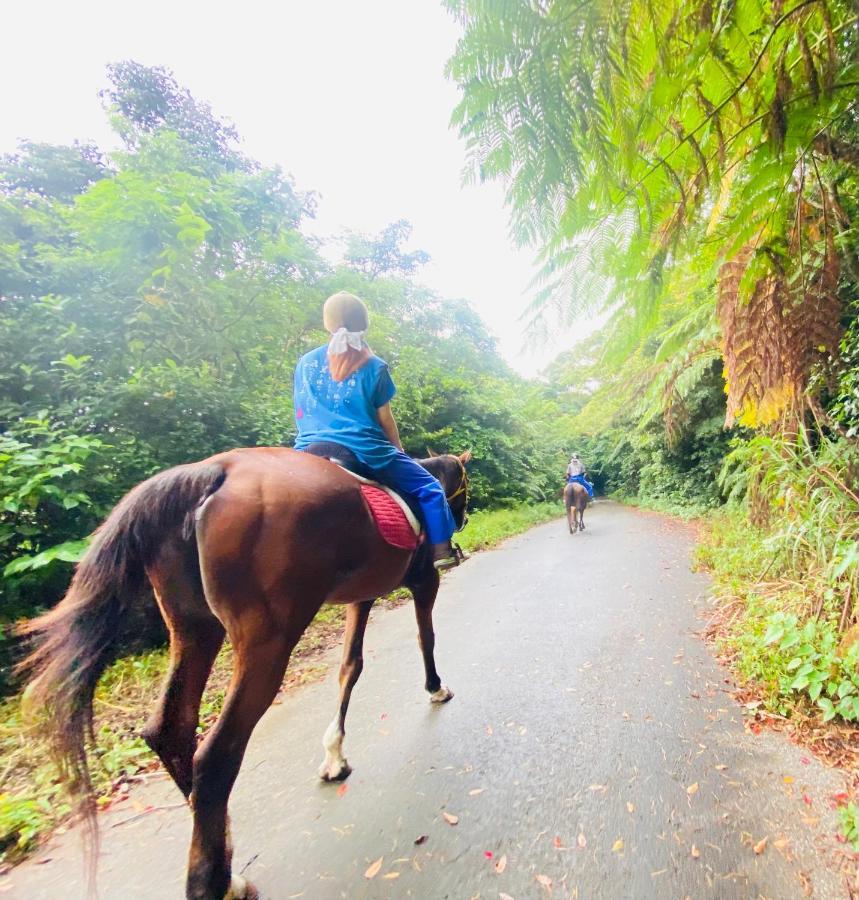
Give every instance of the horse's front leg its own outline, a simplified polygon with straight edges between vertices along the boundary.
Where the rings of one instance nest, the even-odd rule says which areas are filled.
[[[418,628],[419,642],[423,658],[426,676],[425,686],[433,703],[445,703],[454,697],[451,690],[443,685],[436,669],[434,657],[435,639],[432,618],[432,612],[439,586],[439,574],[433,568],[419,584],[411,586]]]
[[[363,669],[363,641],[367,622],[374,600],[347,605],[343,652],[339,676],[340,688],[340,701],[338,713],[325,732],[323,739],[325,758],[319,770],[319,777],[325,781],[341,781],[348,777],[352,770],[342,753],[342,747],[345,736],[345,720],[352,691]]]

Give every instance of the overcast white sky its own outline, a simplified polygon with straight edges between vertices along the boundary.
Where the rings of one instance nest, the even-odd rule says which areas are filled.
[[[373,233],[404,217],[414,224],[413,246],[427,250],[433,259],[420,278],[444,296],[468,298],[500,340],[501,352],[518,371],[532,375],[571,339],[561,336],[553,346],[523,354],[525,328],[520,316],[528,301],[527,286],[533,274],[532,250],[516,250],[508,237],[508,220],[500,184],[463,188],[460,179],[465,160],[464,145],[447,125],[459,92],[444,78],[443,69],[458,36],[458,26],[436,0],[246,0],[239,2],[84,0],[41,2],[7,4],[3,12],[5,40],[0,60],[0,152],[12,151],[20,138],[54,142],[90,139],[107,148],[113,142],[97,94],[105,84],[105,64],[123,59],[169,67],[192,92],[237,125],[247,154],[268,164],[278,163],[295,177],[299,188],[316,190],[321,195],[315,233],[332,236],[343,228]]]

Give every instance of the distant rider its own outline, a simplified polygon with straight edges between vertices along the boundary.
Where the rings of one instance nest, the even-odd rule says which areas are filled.
[[[592,483],[586,479],[586,470],[584,465],[576,454],[573,454],[567,467],[566,472],[566,483],[577,483],[582,485],[586,490],[591,501],[594,497],[594,491]]]

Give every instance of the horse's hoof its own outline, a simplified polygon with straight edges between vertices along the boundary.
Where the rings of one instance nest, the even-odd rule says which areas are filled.
[[[453,692],[444,685],[434,692],[430,694],[430,703],[440,704],[445,703],[452,699],[454,696]]]
[[[319,776],[322,781],[330,783],[344,781],[352,773],[352,769],[346,760],[342,760],[339,764],[330,764],[327,762],[323,763],[319,770]]]
[[[224,900],[259,900],[260,895],[257,889],[251,883],[241,876],[232,874],[230,888],[225,896]]]

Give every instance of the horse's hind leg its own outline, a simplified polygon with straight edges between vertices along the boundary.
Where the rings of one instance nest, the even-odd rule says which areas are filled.
[[[192,900],[220,900],[226,896],[239,898],[256,894],[242,878],[231,874],[232,851],[227,814],[228,800],[253,729],[272,701],[280,685],[289,657],[298,637],[288,637],[261,617],[254,625],[242,627],[230,638],[234,640],[234,671],[228,694],[219,719],[195,754],[191,803],[195,815],[189,860],[186,896]]]
[[[145,741],[158,756],[187,799],[192,788],[192,763],[195,750],[201,698],[215,658],[224,640],[224,628],[206,605],[199,577],[196,554],[185,544],[178,544],[167,549],[149,572],[158,603],[170,635],[170,667],[168,677],[157,707],[141,733]]]
[[[432,617],[432,612],[439,586],[439,575],[435,569],[422,582],[410,586],[413,597],[418,629],[418,634],[426,675],[425,688],[430,694],[430,700],[434,703],[445,703],[454,697],[450,689],[443,685],[436,669],[434,657],[435,638]]]
[[[323,738],[323,746],[327,754],[319,770],[319,777],[325,781],[340,781],[348,777],[352,770],[342,753],[342,747],[345,734],[345,721],[352,691],[363,669],[363,642],[367,622],[374,600],[348,605],[346,609],[346,626],[344,636],[343,653],[339,676],[340,692],[338,713],[327,729]]]

